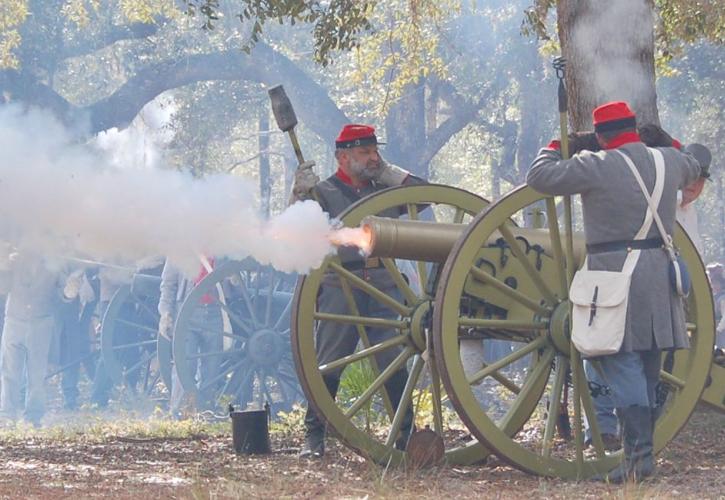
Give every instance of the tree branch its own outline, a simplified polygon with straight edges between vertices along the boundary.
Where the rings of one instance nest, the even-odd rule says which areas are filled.
[[[158,23],[151,24],[147,23],[136,23],[128,25],[113,26],[108,30],[99,35],[85,36],[76,39],[72,45],[64,47],[61,53],[61,59],[69,58],[87,55],[111,45],[119,41],[126,40],[142,39],[156,34],[160,28],[161,21]]]

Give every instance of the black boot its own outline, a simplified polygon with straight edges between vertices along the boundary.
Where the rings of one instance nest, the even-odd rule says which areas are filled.
[[[326,428],[325,423],[321,420],[316,411],[308,405],[308,408],[304,420],[306,429],[305,438],[305,442],[299,454],[299,458],[322,458],[325,453],[325,440]],[[339,385],[339,378],[327,376],[323,379],[333,399],[335,398]]]
[[[638,482],[652,475],[655,470],[655,464],[653,450],[653,425],[652,412],[650,406],[642,406],[634,405],[627,408],[620,408],[616,411],[620,417],[622,426],[624,451],[624,460],[617,468],[607,474],[597,476],[596,479],[619,484],[629,480]]]

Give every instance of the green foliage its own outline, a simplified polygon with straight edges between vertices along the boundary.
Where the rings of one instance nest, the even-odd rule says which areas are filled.
[[[658,57],[665,63],[669,63],[673,57],[682,56],[685,45],[693,43],[701,39],[720,45],[725,44],[725,3],[720,0],[655,0],[655,5],[659,14],[659,23],[656,30]]]
[[[242,0],[242,9],[237,15],[240,21],[251,24],[249,40],[242,49],[249,53],[262,35],[265,24],[271,21],[293,25],[297,23],[305,23],[314,25],[313,31],[315,51],[314,59],[323,66],[327,66],[332,60],[333,52],[344,51],[358,46],[360,35],[372,29],[369,17],[377,2],[366,0],[332,0],[324,3],[313,0]],[[206,30],[212,30],[221,17],[219,0],[185,0],[187,7],[186,13],[192,17],[197,16],[202,18],[202,27]]]
[[[19,26],[24,22],[28,15],[28,7],[27,0],[3,0],[0,4],[0,69],[11,68],[18,68],[20,63],[15,52],[19,47],[21,43],[21,37],[18,30]]]
[[[349,405],[359,398],[374,381],[376,377],[369,360],[366,359],[358,362],[353,363],[346,368],[341,377],[338,395],[338,400],[344,405]],[[369,431],[383,416],[383,413],[376,410],[374,403],[374,398],[370,398],[357,415],[361,415],[364,421],[365,429]]]

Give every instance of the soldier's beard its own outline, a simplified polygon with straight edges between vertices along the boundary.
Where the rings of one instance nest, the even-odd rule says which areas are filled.
[[[381,165],[379,161],[371,160],[364,162],[360,162],[350,158],[349,166],[348,167],[351,173],[358,179],[363,181],[367,181],[375,179],[379,173]]]

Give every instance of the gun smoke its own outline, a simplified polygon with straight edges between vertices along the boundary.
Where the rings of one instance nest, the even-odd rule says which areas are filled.
[[[652,93],[651,84],[655,75],[646,71],[633,71],[633,68],[642,68],[641,60],[644,47],[654,44],[652,27],[653,23],[651,6],[646,2],[633,2],[629,0],[612,0],[606,4],[606,8],[579,8],[580,21],[572,32],[570,45],[582,68],[580,74],[586,75],[586,81],[591,83],[596,92],[595,105],[614,100],[626,100],[636,109],[646,108],[649,103],[655,102],[656,98]]]
[[[213,174],[200,179],[179,171],[131,164],[89,145],[79,144],[64,126],[52,116],[40,110],[25,111],[15,106],[5,106],[0,111],[0,147],[3,153],[0,163],[0,238],[21,250],[29,249],[47,256],[76,257],[128,266],[150,257],[168,257],[191,276],[199,271],[199,254],[240,259],[248,256],[285,272],[305,272],[318,265],[334,248],[329,239],[333,226],[318,204],[313,202],[298,203],[267,221],[257,212],[253,184],[238,177],[226,174]]]

